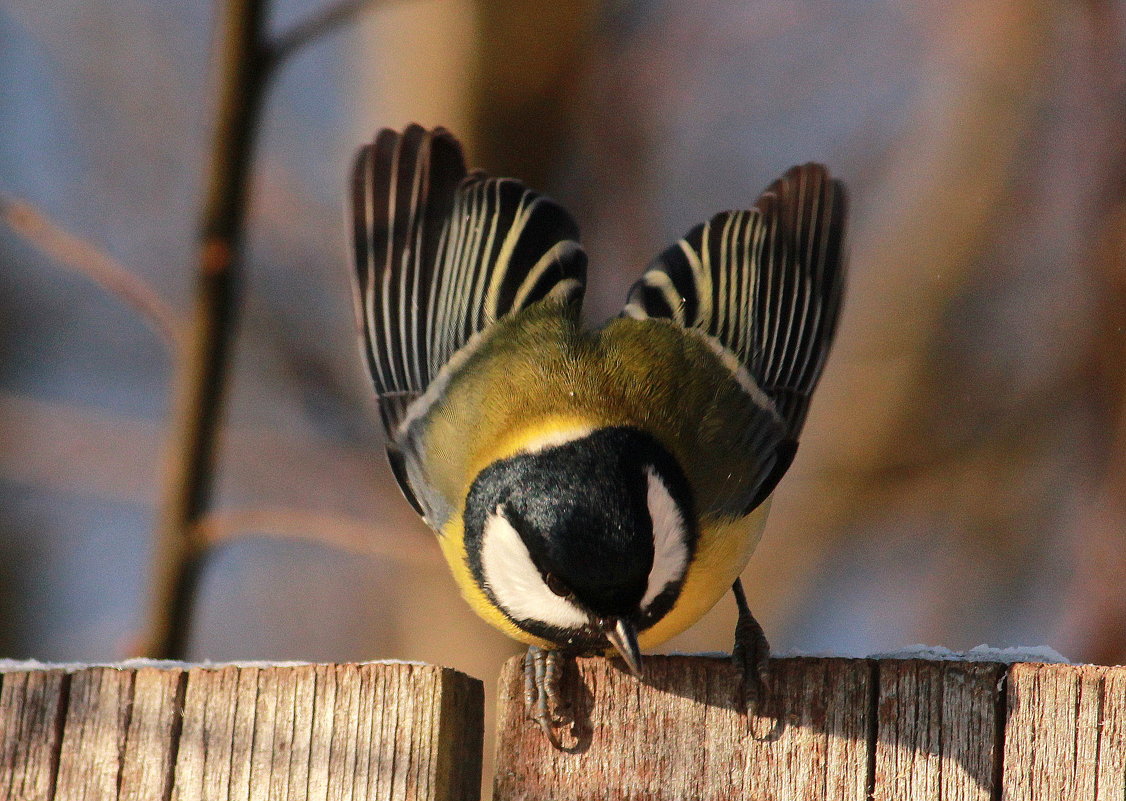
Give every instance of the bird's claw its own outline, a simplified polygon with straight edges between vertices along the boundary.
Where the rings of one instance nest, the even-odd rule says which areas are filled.
[[[763,702],[770,688],[769,661],[770,652],[769,645],[761,628],[752,617],[751,626],[737,625],[732,658],[742,683],[745,706],[749,713],[755,713]]]
[[[744,707],[749,714],[757,713],[763,703],[770,688],[769,660],[770,656],[770,647],[762,627],[750,612],[740,582],[736,581],[733,587],[736,597],[739,613],[732,656],[732,660],[739,675],[742,689]]]
[[[530,718],[537,723],[551,744],[559,750],[566,750],[556,732],[556,727],[561,727],[573,722],[570,707],[560,696],[559,683],[562,658],[557,651],[530,646],[524,658],[524,694],[525,708]]]

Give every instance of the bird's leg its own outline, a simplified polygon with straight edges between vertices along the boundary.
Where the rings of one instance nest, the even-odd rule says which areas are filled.
[[[755,712],[764,699],[769,685],[769,667],[770,647],[762,628],[750,611],[740,579],[736,579],[732,586],[738,609],[738,615],[732,659],[742,682],[746,705],[749,711]]]
[[[561,664],[564,657],[555,650],[547,650],[530,645],[524,659],[524,669],[525,687],[524,692],[525,708],[528,714],[541,728],[553,746],[561,750],[565,750],[555,732],[555,726],[570,722],[566,704],[562,700],[559,693],[559,680]]]

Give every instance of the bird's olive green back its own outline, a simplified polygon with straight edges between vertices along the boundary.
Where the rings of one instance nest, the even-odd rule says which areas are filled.
[[[596,331],[582,331],[572,308],[548,299],[497,322],[486,339],[450,379],[443,396],[409,430],[405,451],[412,452],[425,475],[426,494],[438,494],[431,506],[457,512],[472,480],[485,465],[519,451],[523,442],[569,428],[629,425],[650,432],[677,458],[692,485],[700,518],[733,517],[744,513],[763,475],[762,448],[784,435],[776,416],[764,410],[739,386],[732,372],[702,338],[667,320],[618,318]],[[430,521],[438,529],[444,520]]]

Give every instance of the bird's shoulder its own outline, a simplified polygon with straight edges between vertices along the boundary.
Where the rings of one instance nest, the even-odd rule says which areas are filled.
[[[426,472],[426,483],[448,509],[456,508],[476,475],[488,464],[557,439],[565,439],[599,427],[632,426],[654,435],[679,461],[693,486],[701,513],[723,516],[742,515],[761,478],[765,461],[784,433],[779,421],[754,392],[741,384],[733,370],[705,339],[666,320],[618,318],[600,328],[588,331],[556,305],[544,302],[498,322],[448,378],[442,390],[411,429],[404,450],[418,454]]]
[[[623,394],[623,404],[641,427],[657,435],[679,461],[695,492],[699,511],[703,517],[738,517],[749,511],[749,503],[774,461],[777,448],[785,438],[785,428],[768,398],[729,353],[700,331],[684,328],[669,320],[621,317],[608,324],[600,334],[605,363],[624,366],[614,371],[616,382]]]
[[[414,465],[415,477],[435,507],[447,510],[434,524],[456,511],[475,476],[490,463],[522,451],[534,440],[557,436],[570,429],[598,427],[598,421],[591,409],[575,402],[572,388],[584,362],[580,355],[586,338],[572,310],[559,303],[544,301],[500,319],[483,331],[446,365],[426,394],[417,401],[407,425],[400,432],[397,445]]]

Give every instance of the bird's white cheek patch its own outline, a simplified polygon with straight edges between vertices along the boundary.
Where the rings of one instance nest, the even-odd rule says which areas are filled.
[[[680,580],[686,571],[688,559],[685,524],[680,508],[672,497],[663,481],[651,466],[646,469],[648,482],[647,503],[652,523],[654,542],[654,560],[648,579],[646,592],[641,602],[642,609],[646,609],[668,585]]]
[[[514,619],[530,619],[561,628],[578,628],[588,624],[588,616],[575,605],[552,592],[544,582],[520,536],[506,519],[498,514],[492,514],[487,519],[483,530],[481,555],[484,578],[499,605]]]

